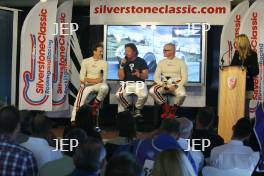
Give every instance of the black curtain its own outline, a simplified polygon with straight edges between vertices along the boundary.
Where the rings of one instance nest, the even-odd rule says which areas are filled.
[[[4,10],[0,10],[0,68],[1,72],[0,77],[1,86],[0,87],[0,101],[10,104],[11,94],[11,82],[12,62],[12,49],[13,31],[13,12]]]

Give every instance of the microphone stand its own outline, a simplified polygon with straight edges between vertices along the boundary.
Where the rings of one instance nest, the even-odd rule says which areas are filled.
[[[231,44],[231,48],[226,51],[222,56],[220,61],[221,61],[220,69],[222,70],[224,66],[223,67],[224,61],[223,57],[229,52],[232,51],[233,48]]]

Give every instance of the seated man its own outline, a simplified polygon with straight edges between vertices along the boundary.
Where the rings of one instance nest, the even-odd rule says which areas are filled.
[[[245,118],[240,118],[237,122],[233,127],[233,133],[231,141],[227,144],[222,145],[214,148],[211,150],[210,161],[210,165],[220,169],[231,169],[233,168],[246,169],[252,172],[257,164],[259,159],[259,152],[254,152],[250,147],[246,146],[243,145],[243,141],[250,135],[251,131],[250,123],[249,119]]]
[[[135,112],[132,116],[137,117],[143,116],[141,114],[141,110],[146,102],[148,93],[146,84],[144,83],[148,76],[148,68],[146,62],[142,58],[138,57],[138,51],[136,45],[132,43],[129,43],[125,45],[125,52],[126,56],[121,61],[118,71],[118,76],[122,86],[117,90],[116,96],[119,102],[119,112],[120,110],[120,104],[125,110],[129,110],[128,96],[132,94],[134,94],[137,96],[137,100],[135,104]]]
[[[109,88],[106,82],[108,70],[108,66],[106,61],[102,59],[103,50],[103,46],[101,44],[97,44],[93,49],[93,56],[87,59],[83,60],[81,65],[80,76],[81,86],[75,101],[72,113],[71,120],[72,123],[75,123],[75,119],[76,113],[80,106],[82,106],[91,92],[98,92],[98,93],[92,105],[93,109],[93,115],[95,116],[100,103],[101,102],[103,101],[109,90]]]
[[[196,121],[194,130],[192,134],[192,139],[198,139],[191,145],[193,146],[195,150],[199,150],[203,152],[205,158],[209,158],[211,151],[213,148],[224,144],[224,141],[222,137],[216,133],[213,129],[214,126],[213,126],[215,119],[215,114],[212,108],[206,107],[202,107],[198,112],[196,116]],[[202,139],[206,139],[210,140],[210,143],[208,147],[204,148],[204,150],[202,150],[203,146],[202,141]]]
[[[88,137],[87,140],[82,143],[79,144],[73,156],[74,166],[75,164],[75,170],[70,174],[67,176],[95,176],[102,175],[101,173],[105,167],[106,161],[105,162],[106,153],[105,149],[101,141],[91,137]]]
[[[204,163],[204,157],[201,151],[195,150],[194,148],[190,147],[190,142],[189,144],[188,139],[190,139],[192,132],[193,128],[193,124],[191,120],[190,120],[185,117],[180,117],[182,118],[177,118],[177,120],[180,124],[180,137],[178,140],[179,145],[185,150],[188,150],[190,153],[195,163],[196,167],[198,170],[199,172],[202,168]]]
[[[16,144],[14,141],[18,132],[20,128],[20,116],[18,111],[15,107],[11,106],[7,106],[0,109],[0,175],[19,175],[38,176],[38,169],[36,160],[32,152],[25,148],[20,145]]]
[[[187,67],[184,61],[175,57],[176,50],[176,46],[171,43],[169,43],[164,46],[164,51],[163,49],[165,59],[161,60],[158,64],[157,68],[154,75],[154,79],[155,85],[150,88],[150,94],[156,102],[157,104],[162,105],[163,111],[161,117],[164,118],[168,117],[173,118],[175,115],[177,105],[178,106],[182,104],[185,98],[186,94],[185,87],[184,89],[184,84],[186,84],[187,80]],[[175,95],[172,97],[168,97],[174,102],[170,103],[171,105],[167,104],[163,94],[166,94],[164,93],[169,93]]]

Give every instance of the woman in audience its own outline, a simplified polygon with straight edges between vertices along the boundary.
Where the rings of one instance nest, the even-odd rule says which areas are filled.
[[[160,154],[156,157],[154,165],[152,172],[152,176],[195,176],[195,173],[192,167],[192,166],[186,156],[181,150],[177,149],[168,149],[158,153]]]

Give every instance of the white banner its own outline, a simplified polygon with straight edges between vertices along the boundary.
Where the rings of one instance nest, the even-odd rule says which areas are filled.
[[[245,34],[249,37],[251,44],[252,49],[256,51],[258,55],[259,70],[259,74],[254,80],[254,88],[253,101],[250,102],[250,117],[254,116],[256,106],[258,101],[263,101],[264,99],[264,67],[263,69],[264,56],[264,13],[263,9],[264,5],[264,1],[262,0],[257,0],[250,8],[247,12],[241,24],[241,29],[240,33],[244,33]]]
[[[62,31],[57,31],[58,35],[55,36],[55,52],[54,61],[53,84],[53,98],[52,96],[53,104],[53,110],[57,111],[62,110],[68,110],[69,108],[68,97],[68,87],[70,76],[70,38],[71,38],[69,29],[72,17],[72,12],[73,0],[69,0],[60,5],[58,9],[57,16],[57,20],[58,30],[62,27],[68,29],[62,29]]]
[[[28,14],[25,20],[22,28],[21,37],[20,71],[19,88],[19,109],[39,110],[50,111],[52,110],[52,71],[53,67],[54,47],[54,36],[55,28],[53,23],[56,21],[57,0],[50,0],[44,3],[40,2],[35,5]]]
[[[249,8],[249,4],[248,0],[245,0],[236,6],[232,11],[230,15],[226,21],[223,27],[222,34],[221,32],[220,52],[219,64],[222,65],[230,65],[234,52],[235,47],[234,42],[234,40],[235,36],[239,35],[239,31],[241,26],[242,17],[243,18],[246,12]]]
[[[169,25],[174,24],[182,24],[196,22],[204,22],[208,23],[212,25],[223,25],[230,12],[230,0],[163,0],[139,0],[141,1],[135,0],[126,1],[124,0],[90,0],[90,24],[94,25],[103,24],[115,25],[128,24],[144,24],[148,23],[157,24]]]

